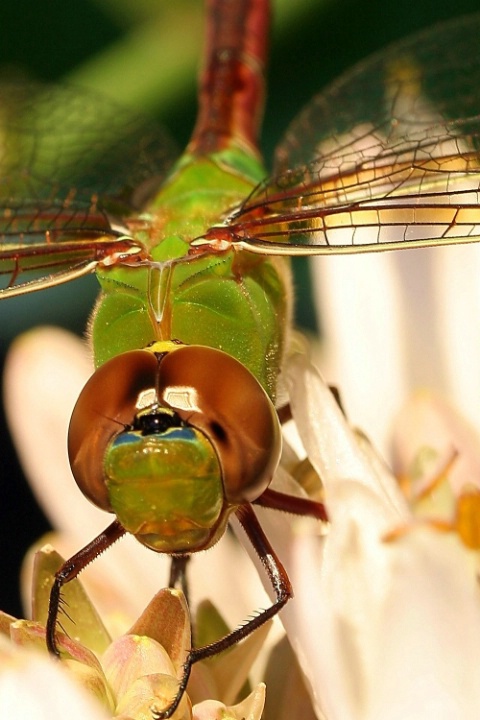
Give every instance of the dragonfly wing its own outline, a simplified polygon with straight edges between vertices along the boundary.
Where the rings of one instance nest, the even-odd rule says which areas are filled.
[[[62,283],[91,272],[101,260],[139,252],[141,248],[129,237],[113,228],[107,215],[94,206],[83,206],[80,202],[69,206],[67,199],[63,203],[58,198],[54,201],[37,200],[33,201],[10,201],[6,204],[0,203],[0,297],[12,296],[41,289]]]
[[[276,154],[277,175],[259,186],[227,223],[234,240],[257,252],[295,254],[319,254],[381,250],[403,247],[474,241],[480,240],[480,161],[479,157],[480,121],[480,15],[449,23],[412,37],[371,58],[344,76],[311,101],[290,127]]]
[[[71,88],[25,84],[3,84],[0,90],[0,297],[22,293],[60,283],[91,271],[99,261],[116,254],[122,255],[139,249],[131,238],[126,237],[122,221],[142,206],[164,177],[174,157],[173,146],[160,129],[129,111],[91,93]]]

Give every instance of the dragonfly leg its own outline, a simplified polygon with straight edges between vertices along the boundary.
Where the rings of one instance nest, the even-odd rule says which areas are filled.
[[[185,691],[193,664],[224,651],[243,639],[278,613],[293,595],[292,587],[286,571],[274,551],[260,525],[250,504],[244,504],[237,509],[236,514],[248,537],[259,557],[268,576],[274,590],[276,599],[270,607],[261,611],[247,622],[213,643],[199,648],[192,648],[184,664],[182,677],[179,684],[177,694],[169,707],[161,713],[154,713],[155,720],[164,720],[172,716],[177,708]]]
[[[171,588],[180,588],[185,596],[188,605],[189,594],[188,591],[187,566],[190,560],[190,555],[186,554],[184,555],[175,555],[171,557],[171,561],[169,582],[168,586]]]
[[[324,522],[328,522],[328,517],[325,506],[323,503],[306,498],[290,495],[267,488],[260,497],[253,501],[254,504],[264,507],[297,515],[313,517]]]
[[[61,599],[61,590],[64,585],[76,578],[85,567],[127,532],[116,519],[108,528],[101,533],[85,547],[64,563],[56,573],[53,585],[51,590],[46,628],[46,642],[49,652],[56,656],[60,655],[56,642],[56,629]]]
[[[338,387],[333,385],[328,385],[329,389],[334,397],[338,405],[344,416],[346,416],[345,410],[342,401],[342,397],[340,391]]]
[[[280,407],[276,408],[278,417],[281,425],[283,425],[293,419],[290,402]]]

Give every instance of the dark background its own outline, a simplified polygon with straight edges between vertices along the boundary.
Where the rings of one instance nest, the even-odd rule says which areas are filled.
[[[51,0],[43,4],[35,0],[4,2],[0,11],[0,74],[51,82],[79,82],[138,106],[168,127],[181,149],[187,141],[195,118],[195,71],[191,59],[199,50],[187,37],[185,22],[198,23],[200,0],[84,0],[80,3]],[[268,161],[287,124],[314,93],[349,66],[395,39],[449,17],[477,10],[479,0],[456,0],[455,6],[443,0],[421,0],[398,2],[382,0],[276,0],[277,17],[282,17],[280,5],[294,9],[284,21],[275,24],[269,72],[269,90],[262,146]],[[19,564],[28,546],[49,527],[35,504],[16,460],[2,413],[0,420],[0,498],[0,607],[10,613],[21,615],[17,593]],[[2,363],[9,344],[16,334],[36,324],[56,323],[82,334],[96,291],[96,284],[94,278],[23,299],[9,300],[0,304],[0,347]],[[142,63],[142,55],[134,47],[144,47],[146,43],[135,44],[135,40],[146,26],[162,28],[167,35],[156,44],[157,61]],[[315,328],[315,317],[309,305],[307,274],[301,269],[296,284],[300,286],[298,320],[303,327]],[[98,76],[97,66],[105,67],[105,54],[116,48],[125,45],[125,54],[116,54],[109,69]],[[171,70],[186,64],[186,68],[172,79]],[[129,86],[128,75],[139,78],[139,82]],[[199,25],[195,35],[201,40],[201,30]],[[174,13],[184,14],[176,23]],[[140,93],[136,85],[147,87]]]

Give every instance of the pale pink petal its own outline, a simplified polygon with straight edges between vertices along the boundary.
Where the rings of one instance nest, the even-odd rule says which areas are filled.
[[[34,652],[21,651],[0,638],[0,717],[11,720],[63,720],[67,717],[71,720],[106,720],[111,717],[103,708],[84,692],[81,688],[58,664]]]
[[[480,364],[480,335],[478,331],[478,319],[480,315],[480,244],[470,244],[435,249],[432,253],[432,262],[434,266],[434,294],[436,305],[434,320],[439,342],[437,364],[443,367],[446,379],[444,385],[437,389],[429,382],[428,388],[444,391],[454,401],[456,406],[466,418],[480,427],[480,375],[478,371]]]
[[[193,709],[193,716],[194,720],[261,720],[265,699],[265,685],[259,684],[251,694],[241,702],[234,706],[227,707],[222,703],[210,700],[195,705]]]
[[[343,523],[335,523],[323,548],[323,566],[318,568],[319,547],[317,539],[309,535],[299,535],[295,541],[296,564],[292,577],[301,599],[295,606],[299,646],[304,654],[304,664],[317,704],[330,720],[390,720],[435,718],[441,720],[475,720],[480,702],[480,621],[477,583],[460,544],[432,530],[417,530],[393,543],[384,544],[371,533],[361,516],[373,517],[372,498],[367,490],[350,484],[338,489],[344,505]]]
[[[322,369],[328,382],[340,388],[347,412],[353,423],[361,427],[381,448],[386,446],[391,418],[405,396],[408,380],[408,359],[404,354],[406,329],[405,318],[402,314],[401,300],[402,290],[392,253],[364,255],[318,258],[311,262],[317,310],[321,324],[325,355],[322,361]]]
[[[395,480],[368,444],[357,441],[316,372],[296,357],[297,372],[291,374],[291,396],[307,417],[297,419],[300,435],[325,484],[326,502],[332,525],[326,538],[316,536],[311,527],[294,525],[289,544],[289,569],[297,596],[283,617],[309,683],[317,709],[324,711],[329,720],[380,720],[433,717],[447,719],[476,717],[480,699],[480,622],[478,585],[468,553],[458,541],[430,529],[412,531],[390,543],[383,542],[384,533],[412,520]]]

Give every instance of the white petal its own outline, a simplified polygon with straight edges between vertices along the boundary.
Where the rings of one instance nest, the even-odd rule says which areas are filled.
[[[67,717],[71,720],[105,720],[110,716],[73,681],[59,665],[35,652],[28,652],[6,645],[2,638],[0,650],[0,717],[10,720],[63,720]]]
[[[349,521],[348,513],[353,513],[356,523],[364,527],[366,535],[361,541],[377,547],[383,532],[410,521],[411,515],[392,475],[366,442],[361,444],[348,426],[334,398],[314,368],[309,365],[304,356],[298,355],[289,363],[286,379],[295,419],[308,456],[317,468],[325,486],[327,509],[332,521],[332,528]],[[258,507],[256,511],[269,540],[291,578],[294,590],[294,599],[282,610],[281,618],[304,671],[309,675],[312,658],[304,646],[305,636],[303,629],[299,633],[299,611],[318,602],[309,580],[322,570],[322,563],[327,562],[335,567],[335,572],[341,572],[333,554],[323,555],[323,544],[330,541],[318,536],[322,526],[313,520],[299,523],[297,518]],[[315,536],[315,555],[310,565],[302,562],[298,571],[299,559],[294,541],[297,532]],[[352,486],[369,498],[369,502],[357,505],[348,502]],[[267,591],[272,597],[272,591],[257,558],[256,562]],[[315,684],[313,696],[319,713],[321,690]],[[308,630],[322,648],[314,625]],[[380,558],[378,571],[381,575],[386,561]],[[384,593],[385,589],[377,588],[375,592]],[[297,577],[303,574],[302,583]]]
[[[361,426],[380,447],[384,448],[388,436],[390,419],[404,398],[408,380],[408,359],[404,354],[406,328],[401,305],[402,287],[398,277],[394,253],[375,255],[331,257],[315,259],[312,263],[317,306],[324,338],[326,356],[322,369],[329,383],[338,385],[346,404],[347,413],[354,423]]]
[[[389,544],[382,541],[383,533],[409,522],[411,515],[393,477],[367,443],[362,445],[350,430],[336,404],[314,370],[297,357],[289,374],[290,390],[298,427],[309,456],[313,459],[325,483],[328,512],[333,522],[326,539],[293,522],[269,519],[274,513],[264,513],[262,518],[271,541],[280,525],[273,544],[290,573],[296,596],[281,615],[310,683],[318,712],[324,711],[328,720],[380,720],[429,717],[473,719],[480,697],[480,620],[476,581],[472,572],[469,554],[457,541],[430,530],[408,532],[405,537]]]
[[[354,514],[373,515],[372,498],[364,488],[344,488],[345,522],[334,524],[323,549],[324,564],[318,568],[318,541],[310,536],[299,536],[295,541],[296,568],[292,578],[302,600],[295,606],[299,642],[316,699],[330,720],[390,720],[431,718],[472,720],[477,717],[480,698],[480,619],[476,581],[465,558],[466,551],[453,539],[430,530],[418,530],[393,543],[382,544]],[[348,522],[348,505],[353,512]]]
[[[74,504],[79,527],[89,527],[94,534],[102,527],[104,515],[87,503],[80,502],[80,494],[76,487],[71,474],[67,454],[67,431],[71,413],[80,391],[92,370],[85,344],[68,332],[57,328],[38,328],[21,336],[13,344],[7,358],[4,376],[4,394],[7,417],[22,465],[36,495],[53,525],[60,530],[71,529],[69,508]],[[21,408],[28,408],[29,422],[25,423]]]
[[[324,711],[329,720],[396,720],[402,718],[475,718],[480,698],[480,619],[477,584],[468,553],[457,540],[430,530],[410,531],[400,541],[382,543],[382,534],[411,519],[394,479],[369,448],[358,444],[330,395],[311,368],[290,375],[292,399],[298,404],[298,423],[303,442],[325,481],[327,507],[332,523],[326,539],[298,529],[289,543],[289,568],[296,596],[286,617],[292,641],[311,685],[316,705]],[[304,362],[300,357],[295,361],[300,368]]]
[[[436,248],[432,257],[435,264],[435,297],[437,309],[436,318],[437,335],[441,343],[439,348],[437,364],[443,363],[446,375],[446,384],[440,389],[449,393],[455,400],[455,404],[469,420],[480,426],[480,404],[478,400],[480,393],[480,337],[478,331],[478,320],[480,313],[480,245],[470,245]]]
[[[339,480],[352,479],[368,488],[380,497],[384,504],[385,522],[400,522],[411,516],[395,480],[386,467],[378,461],[373,462],[373,452],[366,443],[363,447],[348,425],[337,403],[315,368],[303,354],[297,354],[291,360],[286,370],[286,382],[291,400],[292,412],[309,458],[316,468],[324,485],[329,515],[334,518],[335,508],[332,504],[329,495],[332,484]]]

